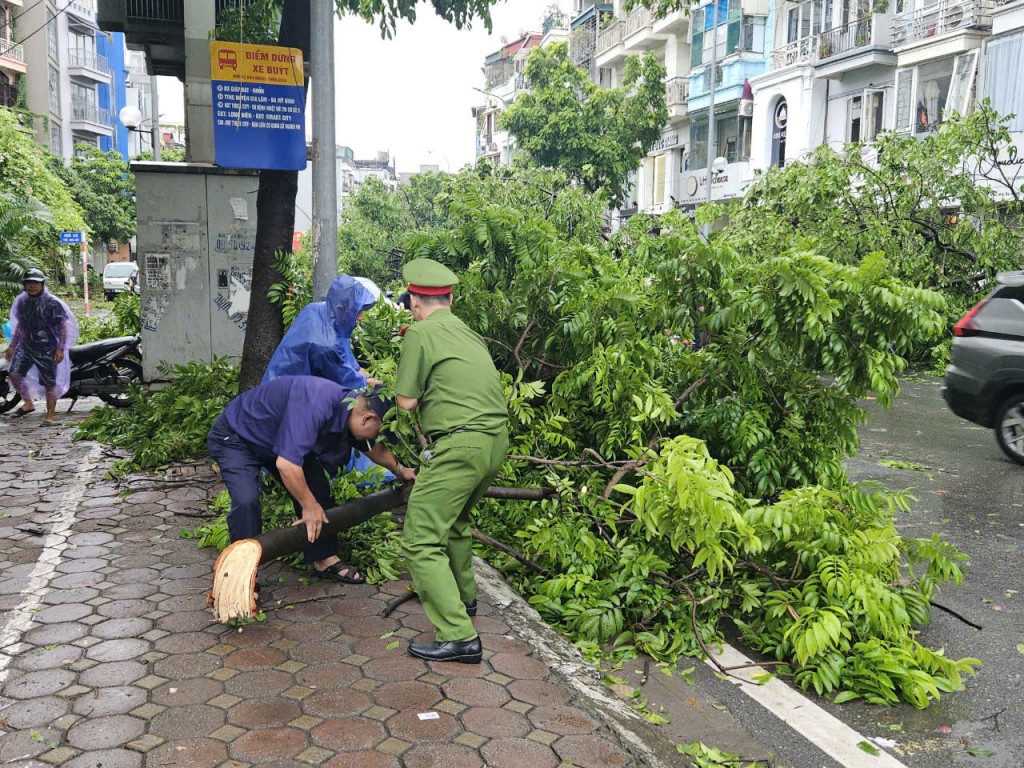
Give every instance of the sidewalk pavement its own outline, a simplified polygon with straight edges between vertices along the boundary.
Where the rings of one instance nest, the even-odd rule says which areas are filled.
[[[300,585],[301,573],[273,564],[261,571],[267,619],[238,630],[214,623],[205,603],[216,553],[179,537],[179,529],[194,526],[216,478],[200,474],[128,495],[104,474],[115,457],[97,443],[72,443],[74,425],[85,416],[80,410],[56,429],[42,429],[39,415],[0,423],[4,446],[0,483],[0,765],[124,768],[135,766],[329,766],[333,768],[501,766],[611,768],[684,764],[662,734],[608,692],[593,669],[484,563],[478,563],[481,591],[477,626],[485,649],[482,665],[430,664],[406,655],[407,641],[432,638],[431,628],[417,601],[405,602],[386,619],[379,615],[384,603],[407,590],[408,581],[376,586]]]

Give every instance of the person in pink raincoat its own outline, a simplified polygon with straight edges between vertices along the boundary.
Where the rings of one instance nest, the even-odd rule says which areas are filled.
[[[34,399],[45,395],[46,413],[44,424],[53,425],[57,399],[68,390],[70,383],[70,361],[68,351],[78,338],[78,324],[73,314],[65,303],[45,289],[45,274],[37,269],[28,269],[23,279],[24,291],[17,297],[11,309],[12,340],[4,355],[9,362],[9,374],[11,383],[23,400],[22,407],[12,414],[10,418],[21,418],[35,411]]]

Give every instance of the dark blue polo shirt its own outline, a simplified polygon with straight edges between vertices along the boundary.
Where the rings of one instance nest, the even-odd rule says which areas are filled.
[[[313,454],[330,467],[342,467],[347,464],[353,447],[363,451],[369,450],[374,443],[354,439],[347,427],[350,406],[357,394],[329,380],[311,376],[286,376],[248,390],[230,402],[219,420],[247,444],[256,456],[271,466],[278,456],[301,467],[308,455]]]

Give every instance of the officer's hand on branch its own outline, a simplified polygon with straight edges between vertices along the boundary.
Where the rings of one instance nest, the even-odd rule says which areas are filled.
[[[416,478],[416,470],[409,468],[399,466],[394,474],[399,480],[405,484],[411,484],[415,482]]]
[[[302,517],[292,525],[297,525],[303,524],[306,526],[308,541],[312,544],[319,536],[322,528],[328,521],[325,513],[322,507],[318,503],[308,507],[304,507],[302,513]]]

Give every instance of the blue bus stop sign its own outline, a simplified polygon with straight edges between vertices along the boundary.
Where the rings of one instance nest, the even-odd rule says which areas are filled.
[[[62,231],[60,234],[60,243],[64,245],[81,244],[83,241],[81,232],[69,231]]]
[[[215,163],[221,167],[255,169],[300,170],[306,167],[304,74],[301,49],[214,41],[210,44],[214,127]]]

